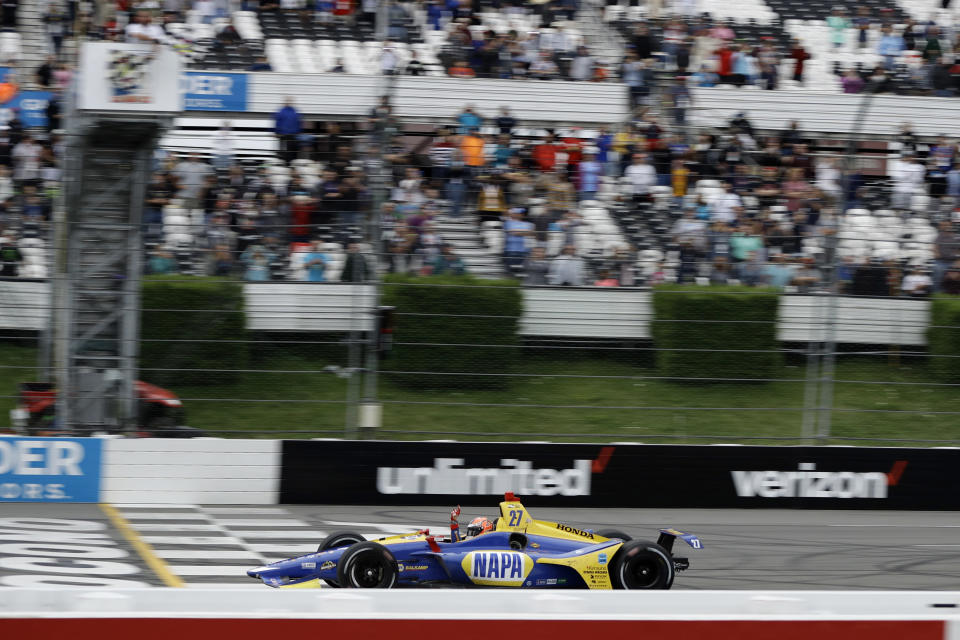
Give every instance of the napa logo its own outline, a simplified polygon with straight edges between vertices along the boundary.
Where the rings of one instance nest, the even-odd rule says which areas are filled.
[[[470,552],[462,561],[461,565],[467,575],[473,583],[480,585],[511,586],[521,586],[533,567],[533,560],[525,554],[513,551],[507,552]]]

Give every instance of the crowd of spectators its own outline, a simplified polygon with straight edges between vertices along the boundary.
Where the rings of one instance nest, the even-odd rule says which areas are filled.
[[[719,85],[750,86],[771,90],[781,87],[785,78],[791,79],[794,86],[805,86],[807,62],[815,57],[831,55],[826,51],[812,51],[799,39],[793,39],[785,46],[771,36],[741,37],[737,32],[738,25],[728,20],[715,20],[708,13],[694,16],[671,16],[665,20],[660,41],[651,34],[650,25],[643,22],[635,24],[624,65],[632,59],[656,62],[658,67],[675,70],[695,86],[711,87]],[[952,23],[937,24],[933,19],[919,23],[907,18],[905,25],[895,25],[890,14],[876,13],[866,7],[859,7],[852,18],[839,6],[826,21],[831,33],[830,44],[835,51],[870,52],[881,60],[878,64],[856,62],[845,67],[836,62],[832,70],[838,86],[846,93],[859,93],[866,88],[876,93],[892,92],[922,95],[953,96],[960,92],[960,40]]]
[[[757,37],[753,30],[738,34],[741,25],[700,12],[665,13],[655,21],[632,23],[622,60],[604,57],[590,50],[583,38],[568,27],[578,9],[578,0],[549,0],[545,2],[473,2],[469,0],[422,0],[415,2],[390,2],[387,11],[387,34],[379,70],[386,74],[424,75],[427,70],[415,51],[401,62],[390,41],[406,40],[410,29],[443,30],[448,34],[438,57],[448,76],[467,77],[626,82],[635,97],[649,93],[654,80],[653,70],[674,72],[688,84],[707,87],[719,85],[750,86],[773,90],[783,85],[783,75],[803,86],[808,61],[827,52],[812,51],[798,39],[787,43],[771,36]],[[194,11],[203,23],[215,22],[213,40],[203,46],[226,50],[240,46],[243,40],[229,17],[238,8],[262,12],[280,11],[322,22],[374,24],[376,3],[371,0],[245,0],[240,4],[226,0],[165,0],[161,3],[121,1],[96,3],[50,1],[44,20],[52,59],[36,75],[50,85],[51,67],[63,76],[71,71],[61,57],[64,39],[73,36],[134,42],[166,42],[188,53],[194,47],[175,26],[185,21],[187,11]],[[892,16],[862,6],[849,16],[840,7],[827,18],[831,45],[843,50],[870,51],[882,62],[834,67],[835,85],[847,93],[870,91],[952,96],[960,93],[960,43],[952,23],[916,22],[895,25]],[[495,9],[505,19],[521,16],[541,26],[496,31],[484,25],[482,13]],[[263,71],[272,69],[268,59],[260,55],[247,69]],[[342,61],[330,70],[344,71]]]
[[[63,138],[53,132],[40,133],[27,130],[14,110],[5,128],[0,129],[0,276],[42,278],[48,275],[47,263],[42,250],[48,240],[52,206],[60,187]]]
[[[304,123],[292,100],[274,116],[281,152],[276,163],[250,162],[237,157],[229,121],[213,134],[211,158],[159,153],[145,200],[144,225],[148,272],[229,275],[255,281],[281,279],[360,281],[372,278],[371,253],[379,249],[381,269],[401,273],[468,273],[469,267],[444,229],[452,222],[467,221],[489,253],[501,256],[502,272],[533,285],[626,286],[674,281],[772,286],[801,292],[825,290],[831,282],[841,292],[865,295],[925,295],[933,291],[957,292],[960,251],[954,209],[960,201],[960,148],[946,139],[924,146],[905,126],[899,138],[902,158],[890,162],[888,178],[846,173],[836,158],[814,154],[796,122],[777,136],[759,137],[744,113],[715,135],[703,134],[688,143],[647,112],[616,131],[547,130],[543,136],[518,136],[518,123],[506,106],[495,114],[480,114],[468,104],[451,125],[414,138],[402,136],[387,99],[370,112],[366,126],[346,131],[337,122]],[[56,133],[38,141],[15,120],[0,136],[0,201],[3,205],[0,262],[3,276],[43,276],[20,252],[21,240],[47,239],[52,199],[58,189],[61,143]],[[835,236],[848,209],[890,209],[886,224],[905,228],[912,216],[923,216],[938,227],[930,261],[836,255]],[[618,221],[623,242],[598,247],[583,207],[605,206]],[[372,207],[377,175],[383,175],[387,191],[378,211]],[[189,225],[189,242],[178,244],[172,226]],[[184,222],[170,218],[170,207],[195,214]],[[916,194],[930,194],[922,212],[911,201]]]
[[[960,146],[942,139],[929,146],[920,145],[907,125],[899,136],[900,157],[888,161],[888,176],[875,176],[872,183],[855,168],[847,172],[835,157],[814,155],[796,122],[778,136],[758,137],[744,114],[739,114],[721,135],[701,135],[691,144],[668,138],[665,143],[646,137],[647,151],[633,154],[633,164],[623,173],[635,184],[634,203],[641,215],[649,215],[653,184],[667,186],[674,199],[667,232],[678,257],[676,270],[657,268],[648,280],[652,283],[668,280],[721,284],[735,282],[749,286],[764,285],[804,292],[830,290],[857,295],[890,296],[923,296],[935,291],[956,292],[954,271],[960,270],[960,245],[954,232],[960,216]],[[849,211],[862,208],[888,211],[880,227],[871,231],[898,238],[907,234],[912,217],[939,225],[930,260],[905,257],[893,251],[886,255],[838,255],[838,237]],[[713,193],[709,199],[691,189],[697,180],[711,180]],[[913,199],[919,195],[923,203],[919,211]],[[633,135],[643,138],[642,128]]]

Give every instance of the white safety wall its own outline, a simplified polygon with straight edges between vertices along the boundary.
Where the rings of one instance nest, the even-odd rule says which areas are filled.
[[[736,113],[743,111],[757,129],[784,129],[794,120],[799,121],[801,130],[814,132],[835,133],[842,137],[850,134],[859,126],[861,135],[892,136],[897,134],[902,123],[910,122],[916,135],[927,136],[943,135],[953,137],[960,135],[960,118],[957,118],[958,106],[955,99],[924,96],[873,95],[865,116],[860,116],[860,107],[864,96],[859,94],[826,93],[786,90],[769,91],[740,89],[724,88],[698,88],[693,91],[694,103],[690,118],[694,124],[705,126],[725,125]]]
[[[523,290],[524,310],[520,325],[520,334],[527,336],[570,336],[600,338],[649,338],[652,315],[651,292],[610,288],[593,289],[561,288],[531,288]]]
[[[280,455],[282,442],[278,440],[251,440],[206,438],[184,439],[157,438],[153,439],[109,439],[104,442],[102,469],[101,500],[109,503],[228,504],[277,504],[279,497]]]
[[[838,297],[832,310],[829,295],[785,295],[780,298],[778,339],[788,342],[822,341],[828,338],[829,324],[833,322],[834,339],[840,344],[891,344],[925,346],[931,303],[927,300]],[[641,339],[651,338],[650,324],[653,319],[651,293],[647,290],[622,288],[531,288],[523,288],[524,312],[520,322],[520,333],[524,336]],[[274,282],[245,284],[247,328],[259,331],[346,332],[352,330],[368,331],[372,321],[370,311],[374,296],[372,288],[366,285],[324,283]],[[49,311],[49,283],[34,281],[0,281],[0,329],[43,330]]]
[[[0,328],[18,330],[30,330],[39,331],[45,329],[50,315],[50,281],[34,281],[10,279],[2,279],[0,283]]]
[[[394,82],[392,102],[395,117],[422,121],[449,121],[471,103],[477,112],[487,118],[497,117],[501,105],[509,105],[513,114],[521,123],[546,123],[563,124],[588,123],[613,124],[623,122],[628,115],[628,101],[625,85],[617,83],[594,83],[496,80],[399,76]],[[272,72],[250,74],[248,112],[274,113],[290,96],[299,112],[311,116],[341,116],[366,117],[384,90],[384,78],[376,76],[337,74],[296,74]]]

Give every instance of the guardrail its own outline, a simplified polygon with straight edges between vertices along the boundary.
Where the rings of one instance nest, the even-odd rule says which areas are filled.
[[[305,633],[311,636],[426,638],[450,635],[461,624],[480,622],[485,633],[581,640],[586,637],[668,637],[681,639],[796,640],[815,637],[819,640],[866,639],[955,640],[960,629],[960,592],[740,591],[636,592],[473,590],[467,598],[463,590],[279,590],[261,589],[201,590],[171,589],[104,590],[66,589],[4,589],[0,601],[0,625],[8,637],[67,637],[80,640],[127,636],[145,640],[229,633],[233,640]]]

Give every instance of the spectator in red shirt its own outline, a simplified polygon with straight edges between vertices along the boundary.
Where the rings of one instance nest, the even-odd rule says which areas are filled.
[[[547,129],[548,134],[543,143],[535,146],[532,152],[532,156],[540,171],[551,171],[555,169],[556,163],[556,154],[562,148],[554,142],[556,139],[553,130]]]
[[[799,40],[795,38],[791,51],[790,56],[794,61],[794,68],[793,81],[799,84],[803,83],[804,62],[812,57]]]
[[[567,164],[569,175],[574,176],[578,175],[579,165],[582,159],[583,147],[583,142],[579,136],[581,130],[578,126],[570,129],[570,134],[562,139],[563,149],[567,155]]]
[[[717,57],[718,63],[718,67],[717,72],[720,77],[721,83],[729,83],[732,79],[732,63],[733,51],[726,42],[714,52]]]
[[[451,67],[448,72],[451,77],[468,78],[473,78],[477,75],[474,70],[468,66],[467,62],[461,60]]]

